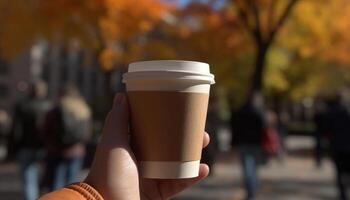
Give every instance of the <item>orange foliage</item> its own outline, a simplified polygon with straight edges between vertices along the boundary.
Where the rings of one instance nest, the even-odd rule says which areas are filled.
[[[195,2],[184,8],[174,9],[160,0],[8,0],[0,0],[0,55],[7,57],[13,57],[32,44],[37,38],[45,38],[52,42],[66,43],[73,38],[80,40],[82,47],[91,49],[99,56],[99,60],[105,70],[112,70],[119,62],[123,63],[142,58],[153,59],[189,59],[206,61],[210,63],[217,78],[218,86],[222,85],[236,91],[243,92],[253,71],[255,41],[251,34],[256,28],[260,28],[261,38],[266,42],[273,28],[278,24],[278,20],[288,4],[289,0],[227,0],[225,5],[219,8],[214,8],[210,3],[206,4]],[[350,82],[350,32],[350,2],[346,0],[298,0],[293,10],[276,37],[267,58],[267,67],[265,80],[268,91],[289,91],[294,98],[309,95],[313,95],[329,85],[330,89],[339,85],[343,79]],[[170,13],[175,19],[173,23],[164,23],[164,12]],[[243,22],[238,7],[247,13],[247,21]],[[258,12],[259,26],[257,26],[256,16],[251,3],[255,5]],[[337,77],[336,81],[332,82],[332,77]],[[247,31],[247,25],[253,30]],[[337,78],[340,73],[342,78]]]
[[[0,53],[2,57],[11,57],[18,54],[22,49],[23,51],[23,46],[30,46],[37,37],[37,33],[32,31],[34,29],[39,29],[41,24],[41,18],[36,12],[38,8],[38,4],[30,4],[22,3],[18,0],[2,0],[0,3]]]
[[[101,18],[100,23],[101,29],[104,34],[105,40],[128,40],[132,38],[135,34],[139,34],[145,32],[150,31],[153,26],[153,24],[161,18],[161,15],[165,8],[166,7],[158,2],[160,1],[152,0],[106,0],[106,14]]]
[[[25,1],[19,0],[4,0],[0,2],[0,10],[6,10],[6,12],[0,13],[0,41],[2,52],[5,52],[7,57],[13,57],[21,50],[30,46],[33,42],[36,36],[45,38],[55,42],[64,43],[72,38],[79,39],[84,48],[88,48],[93,49],[98,52],[103,52],[100,60],[104,63],[112,63],[104,59],[116,58],[122,52],[115,52],[118,48],[112,47],[120,44],[124,45],[133,40],[138,36],[152,30],[154,26],[162,17],[162,13],[169,8],[159,0],[48,0],[29,0]],[[113,52],[117,55],[112,56]]]

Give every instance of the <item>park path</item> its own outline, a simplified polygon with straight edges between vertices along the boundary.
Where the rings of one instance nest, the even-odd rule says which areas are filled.
[[[287,143],[287,147],[291,153],[286,157],[283,163],[274,160],[260,169],[260,175],[261,179],[258,200],[329,200],[335,200],[336,192],[333,179],[333,169],[332,164],[327,158],[324,162],[322,168],[316,169],[313,162],[310,151],[313,145],[311,137],[299,137],[293,136],[288,138]],[[215,166],[213,175],[194,187],[182,193],[176,200],[242,200],[244,196],[244,191],[240,185],[241,175],[239,163],[233,152],[220,154],[218,161]],[[17,167],[14,163],[0,164],[0,200],[22,200],[22,189]]]
[[[288,137],[287,144],[290,153],[285,159],[282,164],[276,160],[271,160],[266,166],[262,166],[259,172],[261,180],[260,185],[260,190],[256,200],[335,200],[337,194],[333,179],[334,173],[332,164],[329,159],[325,159],[321,168],[316,170],[312,157],[311,151],[313,146],[313,142],[312,138],[299,136]],[[176,200],[244,200],[244,191],[241,186],[241,172],[239,163],[236,156],[231,152],[221,156],[215,167],[214,171],[215,175],[208,178],[196,186],[184,192]]]

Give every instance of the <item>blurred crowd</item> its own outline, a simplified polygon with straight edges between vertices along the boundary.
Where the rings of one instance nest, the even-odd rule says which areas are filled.
[[[51,191],[78,180],[77,177],[82,168],[85,154],[85,146],[91,136],[92,130],[91,123],[92,125],[91,112],[89,106],[81,96],[77,88],[73,85],[68,84],[61,88],[58,98],[54,102],[48,101],[47,96],[48,89],[46,83],[42,81],[35,81],[30,86],[28,93],[26,97],[18,101],[14,109],[12,120],[3,112],[0,112],[0,129],[3,136],[7,135],[6,139],[7,153],[7,160],[13,160],[17,161],[21,174],[21,178],[23,183],[24,195],[24,200],[32,200],[37,199],[41,191]],[[9,131],[9,135],[4,133]]]
[[[35,200],[42,192],[51,191],[70,183],[78,181],[77,176],[82,169],[87,155],[87,145],[91,139],[93,126],[92,112],[87,103],[74,85],[68,84],[61,88],[57,99],[53,101],[48,100],[47,95],[48,88],[44,81],[36,81],[30,84],[27,95],[16,103],[12,117],[0,109],[0,129],[1,145],[7,148],[6,161],[16,161],[21,173],[25,200]],[[243,178],[242,182],[246,192],[246,200],[255,200],[259,185],[259,167],[265,165],[272,159],[283,163],[288,152],[285,143],[290,128],[292,111],[283,106],[278,107],[268,103],[260,93],[252,93],[246,102],[240,107],[231,107],[229,110],[231,118],[224,124],[229,125],[232,134],[231,147],[239,154]],[[349,184],[350,164],[350,112],[350,102],[345,94],[340,94],[334,97],[326,99],[319,98],[315,101],[312,114],[306,114],[307,118],[315,125],[312,134],[315,142],[314,157],[316,169],[322,166],[322,160],[328,156],[332,159],[336,173],[336,184],[339,190],[339,196],[341,200],[348,200],[346,189]],[[203,159],[211,168],[215,169],[215,162],[220,152],[218,134],[223,121],[219,115],[219,99],[212,94],[208,110],[206,130],[211,136],[211,143],[203,152]]]
[[[323,158],[328,154],[330,155],[333,161],[336,172],[336,180],[339,191],[340,200],[348,200],[347,189],[347,185],[349,185],[350,171],[350,147],[349,143],[350,139],[350,102],[345,93],[341,93],[333,98],[325,100],[319,99],[316,105],[316,112],[314,116],[314,121],[316,125],[315,135],[314,133],[315,141],[315,161],[317,167],[321,167]]]
[[[230,129],[232,134],[231,147],[238,153],[241,163],[243,180],[242,182],[246,192],[246,200],[251,200],[256,199],[256,195],[259,187],[259,177],[258,172],[259,167],[265,165],[272,159],[274,159],[283,164],[288,151],[286,144],[287,135],[291,132],[292,117],[291,115],[292,111],[288,111],[284,106],[280,107],[266,103],[264,97],[259,93],[252,93],[247,102],[240,107],[231,109],[231,118],[229,121]],[[322,166],[322,160],[329,157],[333,161],[336,174],[335,180],[340,200],[348,200],[347,189],[350,185],[350,147],[349,143],[350,139],[350,102],[345,92],[329,98],[318,98],[314,104],[312,114],[309,109],[305,109],[305,114],[303,118],[305,124],[312,123],[315,127],[309,130],[304,130],[308,135],[314,138],[314,144],[313,155],[315,162],[315,171]],[[211,134],[211,138],[217,138],[217,127],[221,125],[214,109],[216,99],[212,99],[208,112],[207,123],[207,131]],[[216,151],[214,147],[210,147],[203,152],[203,160],[211,165],[215,162]],[[209,145],[218,145],[216,140]]]

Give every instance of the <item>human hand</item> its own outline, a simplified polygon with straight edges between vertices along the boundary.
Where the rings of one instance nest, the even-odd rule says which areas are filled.
[[[129,111],[127,99],[124,94],[117,94],[114,100],[113,107],[106,119],[101,140],[97,148],[93,163],[85,182],[92,186],[107,200],[162,200],[170,198],[203,179],[209,174],[209,167],[205,164],[200,165],[199,177],[187,179],[145,179],[139,176],[135,157],[131,149],[129,142]],[[203,141],[203,148],[209,144],[209,135],[204,132]]]

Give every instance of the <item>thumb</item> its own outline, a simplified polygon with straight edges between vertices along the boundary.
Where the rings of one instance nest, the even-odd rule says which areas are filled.
[[[128,102],[125,94],[121,93],[119,93],[115,95],[113,102],[113,106],[109,113],[108,113],[103,130],[102,143],[123,144],[127,144],[128,142],[129,136],[128,132],[129,128],[129,111]]]

